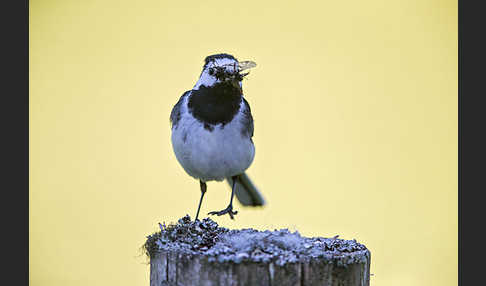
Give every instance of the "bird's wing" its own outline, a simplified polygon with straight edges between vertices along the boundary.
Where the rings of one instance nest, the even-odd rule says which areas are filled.
[[[184,101],[185,97],[189,95],[190,93],[190,91],[186,91],[180,98],[173,108],[171,112],[170,117],[171,128],[172,128],[177,125],[181,117],[181,112],[182,102]]]
[[[243,115],[243,132],[245,133],[251,138],[253,137],[254,129],[253,117],[252,116],[250,107],[248,103],[245,98],[243,98],[244,108],[242,111]]]

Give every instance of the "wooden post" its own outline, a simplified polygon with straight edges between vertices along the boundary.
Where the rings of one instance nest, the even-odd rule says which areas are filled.
[[[168,226],[161,225],[161,231],[149,236],[144,246],[150,258],[150,286],[208,286],[212,285],[231,286],[255,285],[282,286],[312,286],[316,285],[331,286],[369,286],[370,270],[370,252],[365,246],[353,240],[317,237],[311,238],[302,237],[298,232],[291,232],[285,229],[272,231],[259,231],[251,229],[231,230],[220,227],[209,218],[195,222],[191,221],[189,216],[185,216],[176,223]]]

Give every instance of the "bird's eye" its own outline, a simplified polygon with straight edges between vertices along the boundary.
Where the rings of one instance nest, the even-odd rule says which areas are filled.
[[[210,68],[208,72],[209,72],[209,75],[213,75],[214,73],[214,69],[212,68]]]

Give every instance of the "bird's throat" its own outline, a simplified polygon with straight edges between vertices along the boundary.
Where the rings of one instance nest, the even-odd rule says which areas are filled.
[[[224,124],[228,123],[232,120],[239,110],[242,98],[242,92],[240,86],[229,81],[225,82],[219,83],[209,87],[202,85],[197,89],[192,91],[188,101],[189,112],[202,123],[214,125],[219,124]]]

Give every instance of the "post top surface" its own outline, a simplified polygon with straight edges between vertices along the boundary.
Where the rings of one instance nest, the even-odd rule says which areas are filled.
[[[231,262],[235,263],[248,262],[265,263],[274,262],[278,265],[284,265],[290,263],[306,262],[310,260],[316,260],[334,263],[339,266],[346,266],[350,264],[365,263],[371,254],[366,247],[355,240],[344,240],[336,237],[332,238],[314,237],[310,238],[301,236],[297,231],[291,232],[287,229],[258,231],[254,229],[248,229],[232,230],[217,226],[219,225],[208,217],[200,221],[191,221],[190,217],[187,215],[174,224],[167,226],[159,224],[161,231],[148,236],[144,247],[148,255],[152,257],[159,252],[173,252],[188,255],[197,255],[206,256],[210,262]]]

